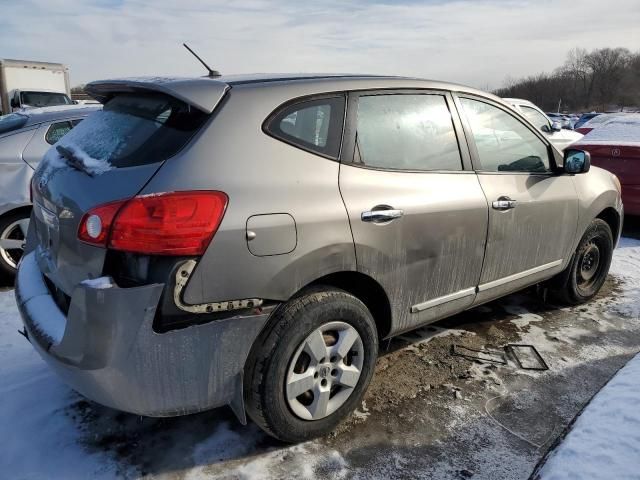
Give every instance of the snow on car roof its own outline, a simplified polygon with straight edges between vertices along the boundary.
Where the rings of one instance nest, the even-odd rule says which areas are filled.
[[[46,107],[24,109],[18,112],[24,115],[31,116],[35,115],[39,115],[47,113],[64,112],[83,109],[92,108],[96,109],[100,105],[92,104],[74,104],[70,105],[61,105]]]
[[[604,145],[614,144],[625,146],[640,146],[640,114],[628,114],[624,115],[615,115],[599,127],[592,130],[587,134],[578,142],[579,144]]]

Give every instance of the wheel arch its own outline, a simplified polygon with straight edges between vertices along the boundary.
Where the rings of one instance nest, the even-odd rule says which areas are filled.
[[[611,229],[614,239],[614,246],[616,245],[619,238],[621,225],[622,220],[620,214],[612,207],[607,207],[600,212],[595,218],[601,219],[607,223]]]
[[[23,205],[13,206],[8,209],[1,212],[0,215],[0,220],[12,215],[20,213],[26,213],[30,215],[32,208],[32,204],[21,204]]]
[[[392,323],[391,305],[387,294],[383,287],[373,278],[363,273],[356,271],[341,271],[328,274],[318,278],[303,288],[301,291],[321,285],[331,287],[339,288],[353,295],[365,304],[371,313],[374,319],[378,333],[379,339],[385,339],[391,331]]]

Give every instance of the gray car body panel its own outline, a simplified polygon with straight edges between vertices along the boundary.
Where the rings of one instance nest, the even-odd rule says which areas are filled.
[[[34,276],[21,264],[16,292],[24,323],[40,354],[75,389],[105,405],[145,415],[176,415],[229,403],[243,419],[241,384],[244,361],[268,319],[271,306],[247,316],[230,313],[226,318],[163,333],[154,332],[151,320],[168,285],[156,283],[128,289],[115,286],[101,292],[82,284],[83,279],[100,277],[106,250],[77,242],[77,229],[81,216],[96,205],[137,195],[186,190],[221,190],[230,197],[226,213],[212,241],[190,276],[181,298],[188,306],[245,299],[285,302],[303,288],[331,273],[358,272],[380,285],[389,301],[391,316],[387,337],[428,323],[553,276],[566,266],[589,222],[607,208],[622,216],[620,195],[612,175],[595,167],[587,174],[476,174],[477,156],[456,103],[452,111],[465,171],[455,172],[390,172],[353,166],[343,152],[341,162],[302,150],[266,134],[261,127],[274,110],[293,99],[322,94],[399,89],[441,91],[454,101],[458,94],[477,96],[499,106],[535,130],[519,113],[495,96],[452,84],[404,78],[332,76],[312,78],[251,77],[170,81],[104,81],[89,89],[101,99],[109,99],[110,89],[125,91],[148,88],[177,96],[196,107],[213,111],[211,119],[178,154],[164,162],[109,171],[93,178],[71,169],[56,170],[35,192],[45,210],[36,210],[26,245],[30,265],[38,264]],[[36,327],[40,313],[29,304],[54,302],[42,275],[71,297],[64,335],[58,346],[46,345]],[[364,224],[360,214],[380,203],[404,210],[405,216],[385,225]],[[517,195],[521,209],[514,212],[492,212],[490,203],[501,194]],[[562,158],[540,131],[535,131],[557,165]],[[57,233],[47,225],[46,209],[58,218]],[[353,134],[346,132],[343,147]]]
[[[242,372],[250,347],[269,317],[270,309],[254,315],[237,315],[219,322],[193,326],[159,335],[152,330],[153,318],[163,287],[160,283],[134,288],[96,288],[85,285],[78,285],[72,294],[69,312],[65,317],[52,300],[42,276],[38,273],[35,250],[25,257],[17,278],[17,304],[23,316],[28,337],[38,352],[62,379],[82,394],[110,407],[149,416],[171,416],[187,414],[229,404],[242,420]],[[61,316],[66,319],[65,334],[61,341],[51,340],[31,318],[43,311],[50,317]]]
[[[55,123],[82,119],[100,108],[79,108],[75,107],[49,111],[41,108],[40,113],[25,113],[28,118],[24,126],[18,130],[0,135],[0,215],[31,205],[29,192],[31,179],[35,168],[51,145],[46,142],[45,136],[50,126]]]

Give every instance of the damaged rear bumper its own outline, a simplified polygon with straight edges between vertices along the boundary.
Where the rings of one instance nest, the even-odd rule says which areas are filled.
[[[97,288],[81,283],[72,293],[68,315],[64,314],[56,304],[36,261],[36,252],[31,252],[22,259],[16,279],[16,298],[28,337],[40,355],[66,383],[85,396],[99,403],[116,409],[147,416],[172,416],[192,413],[224,405],[230,405],[240,420],[245,423],[242,387],[244,365],[252,345],[268,318],[271,308],[252,315],[237,316],[159,334],[153,331],[152,324],[164,285],[158,284],[129,288]]]

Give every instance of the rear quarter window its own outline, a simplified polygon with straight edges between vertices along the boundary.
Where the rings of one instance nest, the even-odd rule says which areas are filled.
[[[334,159],[338,158],[340,150],[344,117],[345,103],[344,95],[326,98],[302,100],[297,100],[280,108],[267,119],[263,128],[266,133],[293,146]]]

